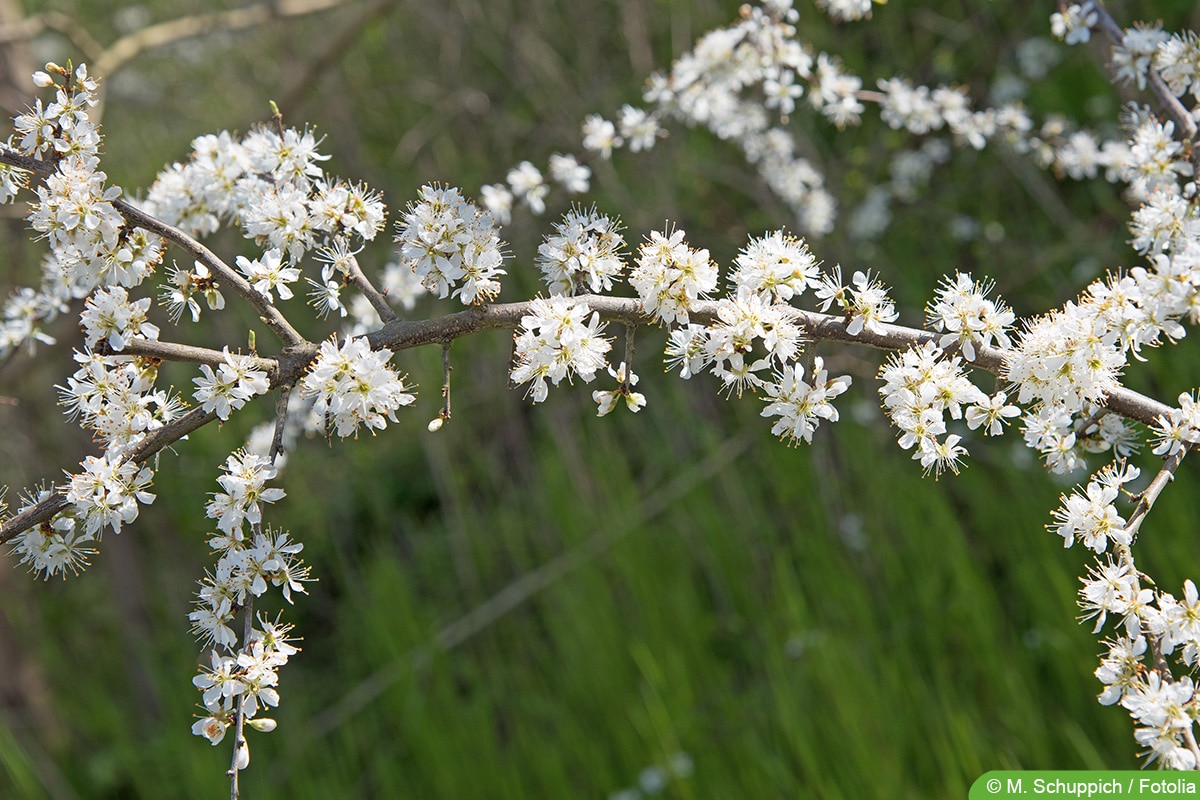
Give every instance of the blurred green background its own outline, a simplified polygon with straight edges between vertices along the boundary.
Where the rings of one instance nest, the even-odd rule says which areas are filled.
[[[454,343],[454,419],[435,435],[424,429],[439,407],[440,351],[403,352],[395,361],[423,387],[416,407],[381,435],[338,444],[303,442],[283,474],[289,497],[268,515],[301,541],[318,582],[287,611],[304,649],[282,672],[278,732],[252,735],[244,797],[347,798],[891,798],[961,797],[986,769],[1134,767],[1138,762],[1127,716],[1095,703],[1098,639],[1076,621],[1075,593],[1086,557],[1043,530],[1066,482],[1046,476],[1014,436],[977,445],[962,476],[924,480],[877,410],[874,376],[883,354],[818,346],[833,372],[855,376],[838,425],[821,427],[813,446],[790,450],[772,437],[755,398],[727,404],[706,377],[683,383],[654,366],[663,336],[648,329],[638,335],[646,410],[596,419],[589,386],[558,390],[536,410],[506,386],[507,335]],[[139,53],[107,78],[105,170],[132,193],[202,133],[249,128],[278,100],[288,122],[323,133],[328,171],[381,189],[394,213],[434,179],[475,193],[524,158],[543,166],[551,152],[577,152],[581,119],[637,101],[647,72],[666,67],[704,31],[734,20],[738,4],[713,0],[455,0],[441,4],[394,0],[198,36]],[[42,584],[13,569],[0,570],[0,798],[211,798],[227,794],[228,750],[188,734],[199,697],[190,682],[200,656],[185,623],[196,582],[208,564],[203,508],[224,457],[271,408],[263,404],[162,454],[155,502],[122,536],[107,536],[92,569],[77,579]],[[853,208],[888,177],[889,153],[920,145],[873,120],[843,133],[799,112],[792,121],[844,210],[839,231],[811,245],[825,263],[879,269],[912,325],[942,274],[958,269],[991,276],[1020,315],[1045,310],[1074,295],[1089,278],[1131,263],[1120,191],[1106,184],[1061,181],[1011,154],[957,150],[915,202],[895,205],[889,231],[871,242],[846,233]],[[1016,86],[1039,115],[1059,110],[1112,136],[1118,107],[1136,94],[1106,85],[1101,49],[1027,44],[1046,35],[1052,3],[938,1],[877,6],[873,22],[837,27],[803,2],[801,36],[843,57],[867,86],[899,72],[923,83],[966,83],[978,101]],[[597,164],[589,202],[624,219],[631,243],[670,219],[726,265],[748,237],[790,222],[731,146],[701,131],[676,129],[654,150]],[[72,370],[64,347],[7,365],[0,376],[0,482],[18,489],[58,475],[90,451],[86,437],[58,414],[53,386]],[[81,61],[88,42],[51,29],[73,19],[101,47],[144,26],[232,3],[3,0],[4,24],[52,23],[29,42],[4,45],[6,76],[49,59]],[[1139,563],[1170,591],[1196,572],[1197,466],[1186,461],[1139,541]],[[503,300],[523,299],[537,289],[532,253],[565,201],[557,197],[543,220],[519,212],[506,234],[513,256]],[[1192,386],[1188,354],[1163,350],[1135,369],[1130,383],[1168,400]],[[34,275],[39,249],[26,244],[18,209],[5,219],[4,289]],[[214,315],[205,328],[170,335],[241,346],[246,329]],[[1171,29],[1195,23],[1190,2],[1155,6]],[[1026,78],[1038,50],[1050,64],[1046,81]],[[214,246],[230,257],[246,244],[220,238]],[[178,387],[191,387],[190,371],[163,372]],[[384,263],[390,236],[363,260]],[[1117,20],[1130,21],[1128,4],[1111,4]]]

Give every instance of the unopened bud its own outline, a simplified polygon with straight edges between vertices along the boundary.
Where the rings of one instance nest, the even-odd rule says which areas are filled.
[[[444,423],[444,419],[440,416],[433,419],[429,422],[427,427],[430,432],[435,432],[439,430]]]
[[[239,742],[236,754],[236,760],[235,765],[237,770],[243,770],[247,768],[250,762],[250,756],[248,744],[244,740]]]
[[[37,71],[33,73],[33,82],[36,88],[45,88],[53,85],[54,81],[52,77],[47,73],[43,71]]]
[[[257,731],[264,732],[274,731],[277,726],[276,720],[269,718],[256,718],[247,720],[246,723]]]

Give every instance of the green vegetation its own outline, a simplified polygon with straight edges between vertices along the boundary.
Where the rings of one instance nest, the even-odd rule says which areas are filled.
[[[1065,483],[1048,478],[1019,446],[1019,434],[975,446],[965,473],[933,482],[897,446],[877,406],[873,376],[882,355],[820,347],[831,369],[855,375],[838,425],[822,427],[812,448],[789,449],[774,440],[753,398],[726,404],[704,376],[684,384],[653,366],[662,337],[648,329],[637,336],[647,409],[595,420],[589,386],[558,390],[537,410],[505,387],[509,342],[502,334],[454,344],[454,419],[435,435],[424,429],[438,406],[440,352],[406,352],[395,359],[422,386],[417,408],[383,434],[337,445],[308,440],[291,456],[281,484],[290,494],[268,517],[294,533],[320,581],[289,610],[305,649],[282,674],[278,732],[255,736],[243,797],[602,798],[636,784],[646,767],[673,765],[663,798],[956,798],[986,769],[1133,767],[1138,763],[1127,717],[1095,703],[1097,638],[1074,621],[1077,578],[1086,558],[1042,529]],[[520,160],[577,150],[579,121],[637,99],[643,67],[664,67],[702,32],[733,19],[737,3],[671,0],[608,3],[469,0],[447,4],[397,2],[368,24],[283,111],[291,125],[307,120],[325,134],[331,171],[383,190],[394,213],[428,180],[455,183],[471,195]],[[197,647],[185,629],[190,598],[206,564],[203,507],[222,459],[271,408],[254,409],[163,454],[156,502],[76,580],[42,586],[6,569],[0,608],[24,666],[41,695],[5,696],[0,707],[0,798],[214,798],[228,792],[228,749],[191,736]],[[1130,262],[1121,199],[1109,185],[1060,182],[1011,155],[957,151],[919,201],[896,209],[891,231],[876,243],[855,242],[842,231],[811,246],[828,263],[878,268],[911,324],[946,270],[990,275],[1020,314],[1047,309],[1077,291],[1083,278]],[[125,187],[147,186],[160,164],[182,157],[193,135],[253,124],[361,8],[200,39],[141,55],[111,80],[105,118],[109,176]],[[725,265],[750,235],[788,223],[731,148],[697,131],[676,131],[654,151],[597,165],[591,202],[623,217],[631,243],[669,218]],[[841,55],[868,83],[899,71],[922,81],[959,80],[982,93],[999,72],[1014,70],[1017,45],[1045,31],[1050,6],[941,0],[925,11],[893,1],[860,27],[834,27],[803,6],[812,41]],[[0,482],[23,487],[77,462],[88,447],[52,407],[70,355],[60,348],[29,369],[16,406],[0,404]],[[903,140],[874,121],[845,134],[796,114],[845,210],[886,177],[888,153]],[[1142,558],[1173,580],[1194,576],[1195,465],[1186,464],[1145,527]],[[1029,102],[1102,125],[1125,96],[1106,88],[1089,50],[1071,50]],[[513,257],[505,301],[537,291],[531,255],[550,222],[519,213],[508,234]],[[1168,400],[1187,388],[1182,353],[1156,353],[1135,382]],[[50,2],[108,40],[117,35],[120,4]],[[946,233],[958,213],[986,234],[957,240]],[[147,3],[153,21],[177,15],[183,3]],[[213,341],[244,342],[244,329],[213,329]],[[1158,11],[1179,26],[1192,5]],[[62,40],[49,38],[44,46],[65,60]]]

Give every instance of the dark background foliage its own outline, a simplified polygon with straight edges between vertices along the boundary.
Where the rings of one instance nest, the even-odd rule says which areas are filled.
[[[649,407],[596,420],[589,387],[559,390],[535,410],[506,385],[507,336],[483,336],[454,344],[454,419],[435,435],[424,430],[439,405],[440,351],[401,353],[395,361],[423,387],[416,407],[381,435],[334,445],[308,440],[291,456],[270,522],[293,531],[320,580],[286,612],[305,641],[282,675],[278,732],[251,735],[253,761],[243,780],[245,797],[609,797],[665,771],[665,797],[960,797],[985,769],[1133,767],[1137,762],[1128,718],[1095,702],[1097,638],[1075,621],[1074,595],[1086,558],[1043,530],[1065,482],[1047,477],[1014,436],[977,445],[962,476],[923,480],[877,410],[874,376],[881,354],[818,346],[832,370],[855,376],[839,425],[822,427],[813,446],[790,450],[774,440],[754,398],[727,404],[703,376],[685,384],[654,366],[662,334],[641,332],[638,365]],[[427,180],[459,185],[471,196],[525,157],[543,165],[552,152],[577,152],[581,119],[639,99],[642,80],[737,13],[736,3],[699,0],[405,2],[394,0],[189,38],[139,54],[107,78],[104,169],[133,195],[202,133],[245,129],[269,116],[273,98],[291,125],[311,125],[324,139],[328,171],[382,190],[394,215]],[[155,503],[122,536],[107,536],[93,568],[77,579],[43,585],[10,568],[0,571],[0,796],[25,798],[216,797],[227,791],[228,753],[188,734],[198,696],[190,684],[199,656],[184,617],[206,563],[204,504],[224,457],[271,408],[262,404],[161,454]],[[905,323],[916,324],[941,275],[958,269],[989,276],[1021,315],[1050,309],[1103,271],[1132,264],[1120,191],[1108,184],[1061,181],[1011,153],[957,149],[917,201],[895,205],[891,228],[875,242],[838,232],[811,245],[825,263],[877,269],[892,286]],[[837,27],[803,3],[801,36],[842,57],[869,85],[891,75],[968,85],[979,102],[1003,75],[1018,76],[1021,44],[1047,34],[1052,3],[938,1],[877,6],[873,22]],[[749,237],[790,221],[731,146],[701,131],[677,129],[653,151],[597,163],[589,202],[622,218],[632,243],[670,219],[725,266]],[[92,445],[60,416],[52,385],[65,379],[76,334],[68,320],[59,330],[62,346],[4,366],[0,425],[0,483],[27,487],[75,465]],[[799,111],[792,120],[838,198],[844,217],[887,175],[891,152],[915,143],[873,120],[843,133]],[[1039,116],[1057,110],[1112,136],[1119,104],[1136,95],[1105,82],[1102,45],[1067,49],[1026,100]],[[1170,590],[1195,572],[1196,471],[1187,463],[1142,533],[1140,562]],[[8,24],[51,8],[104,44],[150,24],[232,3],[7,2]],[[503,300],[525,299],[537,289],[532,254],[564,200],[540,220],[519,211],[506,234],[513,257]],[[1186,353],[1162,351],[1129,378],[1167,401],[1191,386]],[[32,280],[39,255],[15,209],[7,219],[0,285]],[[49,30],[5,52],[9,72],[47,60],[83,59],[77,40]],[[247,322],[213,314],[197,337],[240,347]],[[1190,24],[1191,3],[1157,8],[1172,29]],[[362,261],[382,265],[390,243],[384,238]],[[225,237],[214,245],[229,257],[247,244]],[[187,389],[193,375],[180,369],[167,377]],[[451,310],[428,301],[417,313]]]

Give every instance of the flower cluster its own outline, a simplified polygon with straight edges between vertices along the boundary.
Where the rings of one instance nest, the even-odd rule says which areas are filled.
[[[276,291],[281,299],[289,299],[294,296],[289,286],[300,278],[300,270],[293,266],[284,266],[282,262],[283,255],[281,249],[273,248],[264,253],[261,258],[252,260],[240,255],[236,257],[236,265],[255,290],[269,302],[273,302],[272,290]]]
[[[212,234],[226,221],[241,226],[245,234],[266,249],[278,248],[294,260],[324,240],[340,237],[372,240],[384,224],[384,207],[379,197],[362,184],[350,184],[327,177],[319,163],[329,158],[317,151],[320,143],[311,131],[257,127],[240,140],[227,132],[195,138],[187,163],[177,163],[160,173],[148,194],[144,210],[194,235]]]
[[[262,503],[275,503],[286,495],[283,489],[266,487],[266,481],[276,478],[277,470],[264,456],[239,450],[229,456],[222,468],[225,473],[217,479],[224,492],[215,494],[213,500],[206,508],[207,517],[217,519],[217,527],[226,534],[240,540],[245,522],[254,527],[261,523]]]
[[[944,279],[937,294],[926,310],[928,324],[935,330],[946,332],[939,341],[939,348],[959,347],[967,361],[975,361],[975,346],[990,346],[994,338],[1000,347],[1008,349],[1011,345],[1006,332],[1015,320],[1015,315],[1001,299],[991,300],[987,297],[993,287],[990,281],[979,283],[973,280],[970,274],[956,273],[954,277]]]
[[[597,390],[592,393],[593,400],[598,406],[598,416],[605,416],[614,409],[619,401],[623,400],[631,412],[636,413],[646,405],[646,397],[641,393],[632,391],[632,387],[638,383],[639,377],[628,368],[623,361],[615,371],[609,366],[607,371],[619,383],[616,390]]]
[[[458,189],[426,185],[421,188],[421,201],[410,205],[404,216],[396,237],[401,262],[419,276],[424,287],[443,299],[452,293],[467,305],[490,301],[500,292],[499,276],[504,275],[502,247],[492,215],[464,199]]]
[[[764,417],[779,417],[772,426],[772,433],[793,443],[802,440],[811,444],[813,434],[823,419],[832,422],[838,421],[839,413],[830,401],[847,390],[851,383],[851,377],[846,375],[830,380],[822,359],[817,356],[810,369],[811,377],[809,381],[804,380],[805,368],[798,364],[786,365],[764,388],[766,406],[760,414]]]
[[[804,240],[787,235],[784,231],[780,230],[765,236],[751,239],[749,244],[739,252],[735,260],[735,270],[731,277],[736,293],[749,293],[759,295],[780,302],[787,302],[802,295],[806,290],[817,286],[821,275],[818,264]]]
[[[766,373],[772,366],[780,368],[796,359],[801,349],[801,331],[784,310],[758,295],[747,294],[718,301],[717,320],[705,330],[702,354],[704,363],[709,364],[712,372],[722,380],[727,394],[735,393],[740,397],[744,390],[762,388],[769,382],[758,373]]]
[[[45,579],[58,575],[65,578],[68,572],[75,576],[89,565],[89,558],[96,553],[97,534],[80,527],[71,509],[55,516],[48,522],[32,527],[12,541],[9,552],[32,572],[40,575]],[[28,493],[20,511],[25,511],[46,500],[51,496],[51,489],[41,488]],[[5,504],[0,502],[0,515],[6,508]]]
[[[275,729],[274,720],[257,716],[259,711],[279,705],[278,671],[298,650],[287,637],[292,626],[258,615],[254,625],[246,619],[247,638],[242,642],[233,625],[239,612],[249,615],[254,599],[263,596],[271,586],[282,587],[283,598],[291,604],[293,592],[303,592],[310,573],[298,555],[304,546],[292,540],[287,532],[262,527],[262,505],[284,498],[284,490],[266,485],[277,474],[276,468],[266,457],[239,450],[227,458],[218,481],[223,491],[215,494],[206,510],[209,518],[216,519],[219,532],[209,537],[209,545],[220,554],[214,571],[201,580],[194,611],[189,614],[193,632],[209,651],[210,668],[202,669],[192,682],[202,693],[204,714],[192,727],[193,733],[218,745],[229,727],[245,722],[261,732]],[[238,727],[238,769],[246,767],[249,756],[248,748]]]
[[[184,309],[189,311],[193,321],[198,323],[202,310],[196,295],[204,298],[210,310],[218,311],[224,308],[225,303],[224,298],[206,265],[194,260],[194,269],[188,270],[175,265],[172,269],[169,285],[164,288],[160,295],[163,305],[167,306],[172,322],[178,323]]]
[[[624,267],[620,252],[625,244],[617,221],[592,209],[573,208],[565,214],[562,222],[554,225],[554,235],[547,236],[538,249],[536,262],[552,295],[573,295],[584,290],[595,292],[612,290],[613,283],[620,275]]]
[[[339,346],[335,338],[328,339],[321,344],[317,357],[302,382],[302,392],[313,397],[313,412],[324,421],[326,430],[333,430],[342,438],[356,433],[361,424],[373,431],[385,429],[389,420],[396,422],[395,412],[399,407],[411,405],[415,400],[402,378],[388,365],[393,353],[385,348],[373,350],[366,338],[348,338]]]
[[[254,629],[255,636],[246,650],[235,655],[222,655],[215,649],[210,652],[211,666],[193,678],[193,684],[201,691],[205,714],[192,725],[193,734],[208,739],[213,746],[220,743],[229,727],[236,726],[239,716],[254,729],[264,732],[274,731],[276,724],[273,719],[257,716],[260,710],[276,707],[281,699],[277,690],[279,670],[299,649],[290,643],[287,636],[291,629],[291,625],[276,625],[260,617],[259,621],[264,630]],[[245,769],[249,764],[249,748],[243,738],[238,744],[237,769]]]
[[[596,372],[607,365],[606,356],[612,344],[603,334],[604,328],[598,313],[594,313],[585,302],[574,301],[562,295],[532,300],[529,314],[523,316],[515,336],[514,362],[510,376],[512,383],[518,385],[529,383],[528,395],[536,402],[543,402],[548,394],[548,381],[556,386],[564,379],[570,380],[574,374],[589,382],[595,377]]]
[[[718,279],[717,267],[711,260],[707,250],[690,248],[684,241],[685,232],[678,229],[667,233],[652,231],[647,240],[639,248],[636,264],[630,275],[629,282],[637,292],[644,309],[665,323],[688,323],[688,309],[696,300],[706,296],[716,288]]]
[[[214,411],[219,419],[227,420],[233,411],[241,408],[254,396],[264,394],[270,389],[270,383],[266,371],[258,368],[260,361],[255,357],[230,353],[227,347],[223,350],[224,362],[218,365],[216,372],[207,364],[201,365],[202,378],[193,379],[196,389],[193,396],[206,412]]]
[[[1002,432],[1004,420],[1020,414],[1019,408],[1008,404],[1004,392],[990,397],[968,380],[958,356],[947,358],[933,342],[892,355],[880,370],[879,377],[883,385],[879,388],[885,412],[900,431],[899,444],[905,450],[914,449],[913,460],[919,460],[926,471],[939,475],[947,469],[957,473],[960,458],[967,453],[960,434],[948,433],[946,415],[952,420],[964,420],[970,429],[983,428],[988,435],[996,435]]]
[[[156,496],[148,490],[154,476],[149,466],[137,463],[111,451],[101,456],[87,456],[82,463],[82,472],[70,475],[63,493],[73,507],[75,516],[83,522],[86,533],[98,539],[106,527],[115,533],[119,533],[123,525],[133,522],[137,518],[140,504],[151,504]]]
[[[1098,16],[1090,0],[1085,2],[1067,5],[1062,11],[1056,12],[1051,15],[1051,30],[1054,36],[1069,45],[1088,42],[1090,38],[1090,29],[1098,22]]]
[[[80,366],[59,390],[61,403],[71,417],[78,416],[81,427],[92,430],[111,452],[121,452],[139,441],[147,434],[174,420],[182,413],[183,404],[179,397],[165,390],[154,388],[158,369],[150,360],[115,356],[100,356],[90,352],[75,352],[74,358]]]
[[[1034,401],[1069,412],[1079,411],[1086,403],[1097,404],[1118,385],[1118,377],[1125,364],[1119,332],[1109,328],[1091,305],[1069,302],[1061,308],[1030,323],[1020,335],[1017,347],[1008,352],[1006,377],[1019,386],[1018,402],[1024,403]]]
[[[1077,541],[1098,554],[1107,551],[1109,540],[1119,545],[1127,546],[1132,543],[1129,534],[1125,528],[1126,520],[1119,515],[1114,504],[1118,498],[1123,485],[1136,479],[1140,473],[1137,468],[1131,466],[1121,469],[1109,466],[1092,477],[1083,493],[1062,494],[1060,507],[1053,511],[1054,524],[1047,528],[1063,538],[1065,547],[1069,547]]]
[[[815,293],[820,302],[820,310],[825,311],[835,304],[847,318],[847,333],[856,336],[863,332],[880,334],[884,332],[883,324],[893,322],[899,317],[893,302],[888,295],[886,287],[868,271],[854,271],[850,286],[843,285],[840,264],[832,271],[821,276]]]
[[[1200,443],[1200,405],[1190,393],[1183,393],[1178,396],[1179,407],[1170,410],[1168,414],[1160,416],[1152,428],[1154,435],[1159,439],[1153,451],[1156,455],[1172,456],[1184,448]]]
[[[519,165],[510,170],[506,176],[507,184],[489,184],[481,188],[481,199],[486,209],[504,226],[510,222],[514,200],[520,200],[537,216],[545,210],[545,199],[550,189],[539,169],[529,161],[522,161]],[[578,194],[588,191],[592,169],[580,163],[574,155],[555,153],[549,159],[549,177],[571,194]]]
[[[1114,462],[1093,476],[1084,491],[1065,495],[1049,530],[1063,536],[1065,547],[1077,540],[1097,553],[1105,553],[1110,541],[1116,545],[1103,561],[1097,560],[1081,583],[1078,601],[1084,619],[1095,619],[1094,633],[1099,633],[1110,618],[1118,620],[1119,636],[1107,642],[1108,650],[1094,674],[1104,687],[1098,699],[1104,705],[1121,704],[1136,722],[1135,740],[1145,748],[1148,764],[1156,761],[1166,769],[1195,769],[1197,760],[1189,747],[1198,710],[1191,676],[1175,677],[1168,661],[1170,657],[1190,671],[1200,660],[1200,594],[1192,580],[1184,581],[1182,599],[1167,592],[1144,587],[1130,548],[1137,523],[1125,521],[1114,505],[1126,486],[1140,475],[1136,468]]]
[[[94,347],[103,339],[113,351],[121,351],[131,338],[158,339],[160,329],[148,321],[147,315],[151,302],[150,297],[132,301],[124,287],[114,286],[104,289],[100,289],[90,296],[81,315],[81,324],[85,333],[85,340],[88,347]]]

